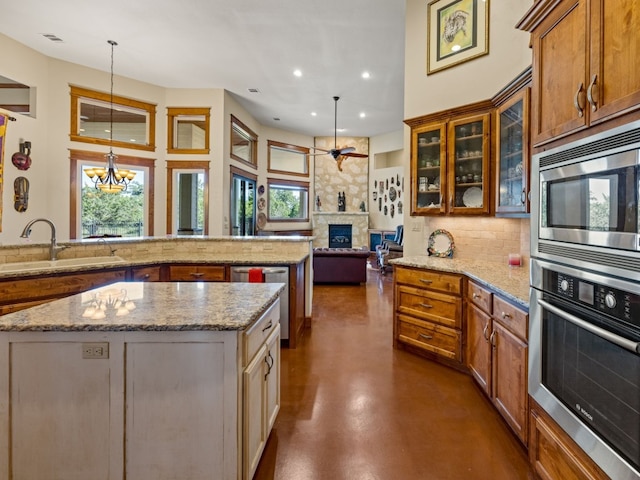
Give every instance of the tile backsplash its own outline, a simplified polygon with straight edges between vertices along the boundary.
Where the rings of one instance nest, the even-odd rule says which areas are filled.
[[[523,264],[528,262],[530,257],[530,219],[515,219],[488,217],[443,217],[441,218],[431,218],[425,225],[425,235],[428,240],[429,234],[437,229],[444,229],[450,232],[454,238],[455,246],[455,258],[472,259],[485,259],[492,262],[507,263],[509,253],[518,253],[522,256]]]

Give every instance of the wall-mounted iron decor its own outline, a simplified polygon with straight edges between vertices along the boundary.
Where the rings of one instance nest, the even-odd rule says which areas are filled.
[[[19,143],[19,152],[14,153],[12,156],[12,161],[13,165],[20,170],[25,171],[29,169],[32,163],[32,159],[30,158],[31,146],[31,142],[27,141]]]
[[[20,176],[15,179],[14,184],[14,207],[16,211],[21,212],[25,212],[28,207],[29,183],[28,179],[24,177]]]

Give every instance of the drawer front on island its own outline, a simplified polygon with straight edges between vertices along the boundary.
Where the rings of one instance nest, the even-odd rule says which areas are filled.
[[[169,280],[172,281],[227,281],[226,268],[224,265],[171,265],[169,268]]]
[[[398,315],[398,340],[413,346],[452,360],[461,361],[461,335],[460,331],[429,322],[420,321],[403,315]]]
[[[131,270],[131,281],[154,282],[158,282],[162,280],[161,275],[161,266],[147,266],[145,267],[133,267]]]
[[[437,292],[399,285],[396,292],[398,305],[397,312],[418,317],[452,328],[461,328],[461,323],[462,299],[450,295],[442,294]]]
[[[279,324],[280,308],[280,301],[278,298],[262,316],[259,320],[243,333],[244,353],[243,364],[245,367],[255,355],[258,350],[265,342]]]

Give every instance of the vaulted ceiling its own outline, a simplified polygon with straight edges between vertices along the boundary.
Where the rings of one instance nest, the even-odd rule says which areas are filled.
[[[403,114],[405,0],[114,0],[107,2],[80,0],[22,0],[5,3],[0,14],[0,32],[45,55],[108,72],[110,67],[110,39],[118,42],[114,55],[114,74],[169,88],[225,88],[262,124],[314,136],[334,135],[334,96],[341,96],[338,106],[338,129],[345,129],[339,135],[372,136],[402,129]],[[362,78],[363,72],[369,72],[369,79]],[[294,76],[294,70],[300,70],[301,76]]]

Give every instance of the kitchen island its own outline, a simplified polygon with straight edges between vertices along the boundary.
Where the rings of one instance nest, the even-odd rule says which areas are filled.
[[[0,480],[48,478],[81,479],[228,479],[251,478],[279,408],[279,296],[283,284],[121,282],[0,317]]]

